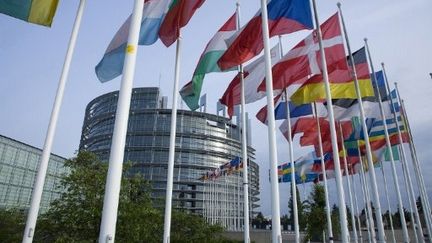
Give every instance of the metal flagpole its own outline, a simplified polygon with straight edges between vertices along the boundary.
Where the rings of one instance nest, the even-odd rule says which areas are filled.
[[[358,139],[357,142],[357,150],[359,155],[360,161],[360,172],[361,178],[363,181],[365,198],[366,198],[365,202],[366,202],[367,221],[369,226],[368,227],[370,230],[370,241],[375,242],[376,242],[375,231],[375,222],[374,222],[372,209],[371,202],[369,195],[369,187],[366,180],[365,172],[362,159],[360,148],[360,143]]]
[[[172,206],[173,177],[174,171],[174,164],[176,140],[177,109],[178,99],[178,87],[180,71],[180,58],[181,44],[182,38],[180,33],[177,40],[176,53],[175,70],[174,75],[173,96],[171,118],[170,139],[169,156],[168,161],[167,184],[165,204],[164,230],[163,243],[169,243],[170,241],[171,216]]]
[[[38,215],[47,171],[54,138],[59,114],[62,103],[65,87],[68,76],[71,63],[80,26],[86,0],[81,0],[78,8],[67,51],[55,98],[50,119],[39,166],[34,185],[24,233],[22,242],[27,243],[32,242],[36,225]]]
[[[385,194],[388,207],[389,215],[390,226],[392,234],[392,239],[394,243],[396,243],[396,239],[395,234],[393,222],[391,210],[391,206],[390,202],[388,189],[386,176],[385,173],[383,163],[383,161],[381,161],[380,164],[380,168],[382,173],[384,185]]]
[[[420,219],[419,213],[416,204],[415,194],[413,189],[412,182],[408,166],[406,159],[407,158],[405,149],[403,145],[403,143],[402,134],[399,126],[399,122],[395,110],[395,106],[391,97],[387,76],[385,70],[383,63],[382,64],[383,72],[385,81],[385,85],[387,92],[390,97],[390,101],[392,110],[393,118],[395,121],[396,127],[397,129],[399,142],[402,154],[402,158],[401,162],[404,169],[405,168],[408,181],[409,191],[410,189],[412,203],[414,211],[415,219],[417,223],[418,227],[419,234],[421,241],[424,241],[422,225]]]
[[[243,207],[244,215],[244,243],[250,243],[249,226],[249,200],[248,177],[248,168],[247,133],[246,115],[245,106],[245,87],[244,80],[243,65],[238,65],[238,74],[240,78],[241,84],[241,120],[242,150],[243,172],[243,198],[244,202]],[[237,14],[236,13],[237,19],[237,30],[241,29],[240,28],[240,4],[239,0],[238,0],[236,4],[237,8],[236,10]]]
[[[363,167],[361,167],[361,171],[359,175],[359,178],[361,183],[361,187],[363,195],[363,199],[365,203],[365,212],[366,226],[368,234],[368,242],[376,242],[375,238],[376,237],[372,235],[371,230],[370,213],[370,209],[369,202],[366,191],[366,186],[364,181],[364,177],[363,172],[364,174]]]
[[[99,237],[99,242],[114,242],[116,226],[119,197],[121,182],[123,162],[130,106],[131,97],[136,59],[137,47],[140,29],[140,25],[142,18],[144,2],[139,0],[135,0],[134,8],[132,16],[124,64],[123,73],[115,118],[114,128],[111,148],[109,160],[109,165],[106,184]]]
[[[391,162],[394,163],[394,159],[393,154],[391,149],[391,145],[389,137],[387,124],[386,119],[386,117],[384,113],[382,102],[382,98],[380,92],[377,92],[376,96],[378,99],[381,115],[383,122],[386,140],[387,148],[389,149],[390,159],[391,157]],[[364,39],[364,40],[369,59],[369,61],[371,68],[372,73],[376,88],[377,86],[378,88],[378,82],[377,84],[376,76],[372,60],[370,53],[370,50],[368,46],[367,38]],[[380,218],[382,224],[382,218],[378,216],[378,206],[380,205],[377,205],[377,219]],[[375,188],[376,186],[376,182],[374,186]],[[403,211],[402,209],[402,213],[403,215]],[[381,217],[381,213],[380,211],[380,215]],[[379,200],[378,199],[378,204],[379,202]],[[397,178],[396,176],[395,179]]]
[[[356,191],[355,186],[353,186],[354,202],[354,206],[356,211],[357,217],[357,221],[359,232],[359,238],[360,242],[363,242],[363,236],[361,226],[360,216],[360,212],[358,206],[358,200]],[[352,185],[355,185],[354,180],[354,174],[349,176],[351,177],[350,178]]]
[[[401,157],[402,168],[405,186],[406,190],[407,190],[408,198],[409,205],[410,215],[412,226],[414,232],[415,240],[417,243],[420,242],[418,236],[417,229],[415,225],[415,221],[416,221],[414,214],[414,210],[415,204],[412,203],[411,196],[411,190],[410,190],[408,181],[407,176],[407,172],[403,163],[402,160],[404,160],[400,152],[400,150],[398,147],[398,152],[400,157]]]
[[[317,112],[316,104],[314,101],[313,105],[314,111],[314,115],[316,119],[317,123],[318,143],[319,141],[320,158],[322,171],[323,175],[324,187],[325,198],[326,208],[327,228],[328,232],[328,237],[329,243],[333,243],[333,235],[332,224],[330,207],[328,191],[327,177],[325,167],[324,154],[323,150],[321,133],[320,124],[319,118]],[[291,129],[290,127],[289,130]]]
[[[397,83],[395,83],[396,90],[400,104],[401,104],[403,116],[405,118],[405,122],[406,128],[408,132],[410,141],[409,146],[410,144],[410,151],[414,165],[415,172],[418,179],[421,194],[422,192],[423,194],[423,199],[421,196],[422,203],[424,210],[424,215],[426,220],[429,220],[429,225],[432,221],[430,213],[431,211],[426,189],[423,176],[421,172],[419,162],[418,160],[414,142],[413,139],[412,132],[407,115],[404,104],[404,102],[401,98],[398,90]],[[429,241],[432,241],[431,236],[432,238],[432,233],[429,233],[429,227],[428,229]]]
[[[321,29],[319,23],[316,5],[316,1],[312,0],[316,27],[317,29],[319,43],[321,60],[322,68],[322,75],[323,75],[326,93],[326,100],[328,107],[330,128],[332,144],[333,156],[335,167],[335,173],[338,196],[339,208],[340,223],[341,231],[341,242],[349,242],[349,234],[345,203],[344,194],[340,164],[339,155],[338,156],[339,151],[337,141],[337,139],[333,107],[329,81],[327,67],[324,50],[322,42],[322,34]]]
[[[273,81],[271,69],[271,62],[270,47],[269,34],[268,21],[267,4],[267,0],[260,0],[261,6],[262,28],[264,49],[265,67],[266,97],[267,96],[268,133],[269,147],[269,160],[270,166],[271,188],[272,222],[272,242],[275,243],[282,242],[280,219],[279,187],[278,186],[277,161],[277,151],[276,146],[275,125],[274,108],[273,99]]]
[[[294,154],[292,142],[291,125],[290,111],[289,107],[288,96],[286,89],[285,90],[284,89],[286,105],[287,115],[288,130],[287,128],[288,136],[287,135],[288,142],[290,155],[291,171],[291,185],[293,205],[294,226],[295,234],[295,242],[299,243],[300,241],[299,223],[298,214],[297,197],[296,188],[295,167]]]
[[[357,146],[360,160],[361,170],[361,179],[363,183],[365,199],[366,205],[368,229],[370,230],[369,241],[376,243],[375,225],[373,217],[373,213],[371,205],[371,202],[369,194],[368,184],[366,180],[364,167],[362,159],[359,142],[357,139]]]
[[[292,139],[291,123],[289,103],[289,99],[288,94],[286,89],[284,89],[286,105],[287,115],[287,122],[288,130],[287,128],[288,135],[288,139],[287,137],[290,155],[291,169],[291,183],[293,206],[294,225],[295,235],[295,242],[299,243],[300,241],[300,235],[299,224],[298,213],[297,196],[296,183],[295,174],[294,153]],[[280,56],[282,59],[283,53],[283,51],[281,37],[280,35],[279,38]]]
[[[357,243],[358,241],[357,231],[355,225],[355,220],[354,211],[353,200],[351,190],[351,183],[349,179],[349,172],[347,162],[347,157],[345,148],[344,143],[343,131],[341,123],[339,121],[339,126],[341,143],[342,147],[341,148],[343,152],[343,158],[345,174],[345,178],[347,182],[348,187],[348,191],[351,209],[351,216],[352,226],[354,237],[354,242],[356,242]]]

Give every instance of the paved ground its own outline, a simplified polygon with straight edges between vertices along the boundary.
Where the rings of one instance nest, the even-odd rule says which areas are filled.
[[[251,242],[260,243],[264,243],[271,242],[271,230],[251,230]],[[282,231],[282,239],[283,243],[294,242],[295,236],[292,231]],[[223,235],[229,239],[238,240],[243,240],[243,232],[225,232]],[[403,236],[401,230],[396,230],[395,235],[396,241],[403,243]],[[362,242],[368,242],[368,238],[367,231],[362,231]],[[391,231],[386,231],[387,241],[391,243],[392,239]],[[409,231],[413,243],[415,239],[412,231]],[[301,242],[304,235],[305,234],[301,234]],[[339,241],[334,241],[337,242]]]

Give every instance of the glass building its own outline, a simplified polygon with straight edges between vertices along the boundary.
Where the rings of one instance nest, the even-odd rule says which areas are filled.
[[[241,172],[235,172],[214,180],[204,181],[198,180],[205,172],[213,170],[237,156],[241,156],[241,145],[240,141],[241,129],[225,117],[199,112],[179,110],[177,114],[177,124],[173,200],[173,207],[183,209],[204,216],[209,222],[219,223],[228,229],[237,230],[243,225],[243,176]],[[144,178],[150,181],[153,187],[152,196],[157,205],[164,205],[164,199],[166,191],[167,163],[168,159],[171,115],[171,109],[166,109],[167,98],[161,96],[158,88],[134,88],[132,94],[124,161],[133,162],[132,172],[142,174]],[[115,117],[118,95],[117,91],[99,96],[90,102],[86,109],[81,138],[80,150],[86,150],[96,153],[103,161],[108,161]],[[255,150],[248,146],[249,162],[250,215],[253,216],[258,205],[259,199],[259,167],[254,161]]]
[[[30,207],[31,194],[39,164],[42,150],[29,145],[4,136],[0,135],[0,208],[14,208],[26,210]],[[65,158],[52,154],[51,155],[49,162],[45,184],[42,196],[40,212],[46,211],[53,200],[58,198],[62,191],[58,188],[61,178],[67,171],[64,165]]]

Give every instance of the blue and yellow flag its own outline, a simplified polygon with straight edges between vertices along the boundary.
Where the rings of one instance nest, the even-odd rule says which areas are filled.
[[[16,18],[23,20],[27,22],[50,27],[52,23],[58,4],[58,0],[0,0],[0,13],[2,13],[10,16]]]

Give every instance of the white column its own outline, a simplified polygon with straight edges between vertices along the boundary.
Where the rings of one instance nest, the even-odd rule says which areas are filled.
[[[336,181],[338,198],[339,206],[339,210],[341,233],[341,242],[349,242],[349,234],[345,203],[344,192],[342,182],[342,177],[340,165],[339,154],[339,150],[337,142],[337,136],[336,132],[334,114],[328,74],[327,67],[324,50],[322,42],[322,34],[321,29],[319,23],[316,5],[316,1],[312,0],[315,20],[315,22],[317,29],[319,43],[322,68],[322,73],[324,81],[326,93],[326,100],[328,108],[328,113],[330,129],[332,144],[333,156],[335,167],[335,177]]]
[[[131,18],[131,22],[126,50],[123,72],[116,113],[114,127],[112,142],[109,160],[109,165],[106,184],[99,237],[99,243],[114,242],[120,189],[121,185],[122,170],[129,114],[132,89],[135,68],[137,48],[141,21],[144,4],[144,2],[139,0],[135,0],[134,10]]]
[[[271,68],[270,43],[269,38],[268,18],[267,7],[267,0],[260,0],[261,4],[262,28],[264,47],[265,69],[267,104],[268,126],[269,152],[270,173],[271,181],[271,194],[272,216],[272,243],[278,243],[282,242],[280,219],[279,188],[278,186],[277,163],[277,151],[276,146],[275,125],[274,108],[273,99],[273,82]]]
[[[79,30],[86,0],[81,0],[80,2],[69,42],[69,44],[57,90],[55,100],[53,106],[46,136],[38,170],[33,188],[32,195],[22,242],[25,243],[29,243],[33,241],[33,238],[40,206],[47,170],[56,128],[59,114],[62,103],[65,87],[68,76],[71,63]]]

